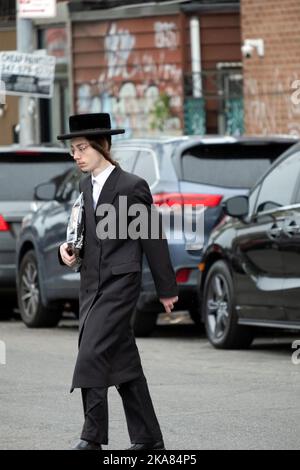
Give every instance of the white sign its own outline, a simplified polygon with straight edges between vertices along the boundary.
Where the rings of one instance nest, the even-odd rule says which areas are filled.
[[[56,59],[52,56],[37,54],[30,54],[11,51],[4,52],[0,52],[0,76],[5,85],[5,91],[7,95],[28,95],[43,98],[51,98],[53,93],[53,85],[55,74],[55,65]]]
[[[56,0],[18,0],[18,16],[21,18],[28,18],[32,19],[37,18],[50,18],[56,16]]]

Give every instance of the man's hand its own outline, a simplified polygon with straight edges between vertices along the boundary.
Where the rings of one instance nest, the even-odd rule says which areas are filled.
[[[69,267],[73,267],[76,263],[76,258],[74,253],[71,253],[67,243],[65,243],[60,246],[60,254],[64,263]]]
[[[160,301],[164,306],[166,313],[170,314],[172,309],[174,308],[174,306],[173,304],[178,301],[178,296],[174,296],[176,297],[166,298],[159,298]]]

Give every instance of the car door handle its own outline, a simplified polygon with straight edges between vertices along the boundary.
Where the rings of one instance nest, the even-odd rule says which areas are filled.
[[[283,230],[282,227],[278,226],[277,224],[273,224],[269,230],[267,231],[268,235],[271,239],[275,239],[279,237]]]

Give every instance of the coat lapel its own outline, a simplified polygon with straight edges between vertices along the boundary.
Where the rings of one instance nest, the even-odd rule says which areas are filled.
[[[85,208],[84,206],[85,214],[85,219],[86,229],[89,225],[91,233],[96,235],[96,224],[94,211],[93,204],[92,191],[92,187],[91,176],[89,175],[83,180],[82,185],[82,190],[84,197],[84,202]]]

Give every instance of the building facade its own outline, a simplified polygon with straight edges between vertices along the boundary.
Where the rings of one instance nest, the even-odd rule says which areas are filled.
[[[124,2],[93,2],[92,6],[83,0],[69,3],[72,30],[71,49],[72,53],[73,107],[76,112],[111,112],[114,125],[126,128],[128,136],[140,136],[161,133],[175,134],[224,133],[242,133],[242,76],[239,2],[202,2],[158,2],[155,6],[151,1],[136,6],[134,1],[124,7]],[[192,49],[191,44],[196,42],[198,47]],[[108,8],[113,3],[115,8]]]
[[[68,114],[90,112],[110,112],[114,126],[125,127],[127,137],[166,134],[170,135],[217,133],[241,134],[243,130],[243,112],[241,42],[239,0],[221,0],[215,1],[201,0],[196,2],[179,0],[152,2],[105,0],[90,1],[80,0],[57,0],[57,18],[34,20],[34,42],[37,48],[56,56],[57,61],[53,96],[51,100],[38,99],[38,132],[41,142],[55,142],[57,134],[62,133],[68,128]],[[16,139],[13,130],[18,122],[18,97],[8,97],[4,120],[7,130],[0,137],[0,144],[9,143]],[[0,50],[15,49],[16,45],[15,12],[9,11],[12,39],[0,41]],[[3,23],[7,29],[8,11],[6,7],[6,19]],[[0,27],[0,36],[8,33]]]
[[[57,0],[57,16],[53,18],[37,20],[33,20],[33,34],[32,41],[33,49],[43,49],[48,54],[56,56],[56,66],[53,97],[49,99],[35,99],[35,123],[37,128],[35,132],[41,142],[55,142],[57,134],[62,133],[67,129],[69,116],[71,108],[70,75],[69,62],[70,48],[68,14],[68,2],[64,0]],[[5,104],[0,105],[0,145],[7,145],[18,142],[19,106],[19,97],[7,95]],[[0,5],[0,51],[17,50],[16,4],[16,0],[1,0]]]
[[[34,21],[37,46],[58,57],[53,100],[39,100],[39,120],[41,140],[55,142],[56,135],[67,128],[68,115],[73,112],[111,112],[114,125],[127,128],[126,137],[159,134],[226,134],[235,135],[300,134],[300,64],[298,59],[300,50],[300,3],[296,0],[208,0],[188,1],[178,0],[157,2],[130,0],[126,3],[120,0],[58,0],[58,16],[54,19]],[[0,10],[0,50],[16,49],[16,41],[14,1],[2,0]],[[18,97],[7,97],[7,103],[0,108],[1,129],[0,144],[13,142],[14,129],[18,122]],[[240,49],[250,42],[253,46],[250,55]]]

